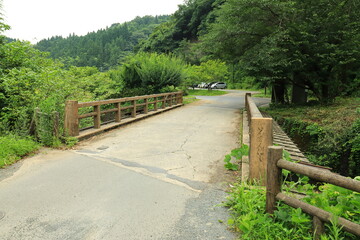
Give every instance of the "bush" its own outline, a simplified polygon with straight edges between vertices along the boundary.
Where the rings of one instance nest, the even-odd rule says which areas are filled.
[[[9,165],[15,162],[21,158],[22,157],[29,154],[30,153],[36,151],[40,146],[40,145],[31,139],[12,135],[7,135],[9,136],[0,136],[0,167],[5,167],[3,166]]]
[[[124,65],[122,67],[122,78],[123,78],[127,88],[134,89],[138,89],[138,93],[144,93],[148,94],[155,93],[160,93],[162,88],[170,86],[178,87],[184,78],[184,71],[186,67],[185,63],[181,60],[175,56],[162,54],[152,53],[145,53],[141,52],[134,56],[128,58]]]
[[[268,214],[264,214],[265,210],[266,192],[265,188],[256,184],[252,185],[243,182],[239,184],[236,184],[232,189],[225,205],[230,208],[231,216],[228,223],[233,229],[241,233],[241,239],[246,240],[271,239],[292,240],[298,239],[299,240],[312,239],[310,217],[300,211],[287,206],[282,206],[279,210],[275,212],[275,219],[271,218]],[[290,217],[290,221],[284,221],[280,218],[285,215]]]
[[[0,91],[0,134],[3,135],[11,133],[21,136],[25,136],[29,135],[29,127],[33,117],[35,108],[39,107],[43,113],[51,115],[53,111],[59,112],[61,122],[64,116],[65,101],[69,99],[81,101],[87,101],[100,100],[119,96],[124,84],[115,71],[104,73],[99,72],[95,67],[70,67],[68,70],[64,69],[63,64],[57,61],[47,58],[47,54],[34,49],[29,43],[25,42],[15,41],[0,46]],[[45,118],[40,118],[39,123],[41,128],[51,131],[47,133],[43,132],[36,134],[41,143],[50,146],[59,145],[59,139],[55,139],[51,134],[52,130],[52,122]],[[59,126],[63,126],[62,121]]]

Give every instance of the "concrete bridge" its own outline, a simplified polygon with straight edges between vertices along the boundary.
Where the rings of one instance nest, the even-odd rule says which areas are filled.
[[[227,230],[226,222],[229,217],[225,208],[215,206],[224,201],[226,182],[234,181],[234,176],[223,168],[223,157],[239,145],[239,129],[241,118],[240,109],[244,107],[244,92],[232,91],[229,95],[211,97],[202,97],[201,101],[148,118],[105,133],[82,142],[72,150],[57,150],[43,149],[39,154],[21,161],[7,169],[0,169],[0,239],[128,239],[182,239],[234,239],[235,235]],[[255,99],[260,104],[265,104],[269,100]]]

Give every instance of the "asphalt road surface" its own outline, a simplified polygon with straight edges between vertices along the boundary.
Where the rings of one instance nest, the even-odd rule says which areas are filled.
[[[226,182],[234,180],[232,175],[223,168],[223,157],[239,145],[240,108],[244,108],[244,92],[234,91],[227,95],[216,97],[201,97],[201,101],[134,123],[82,142],[74,149],[65,151],[44,149],[39,154],[21,161],[7,169],[0,169],[0,239],[18,240],[37,239],[122,239],[131,240],[164,239],[185,240],[202,239],[206,240],[219,239],[236,239],[235,235],[227,229],[226,223],[229,216],[226,208],[218,206],[225,198]],[[259,100],[259,104],[266,104],[268,100]]]

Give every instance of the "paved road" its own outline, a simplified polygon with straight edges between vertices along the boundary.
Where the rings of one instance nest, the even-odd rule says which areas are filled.
[[[40,154],[22,161],[8,169],[0,169],[0,239],[120,239],[132,240],[163,239],[185,240],[200,239],[234,239],[235,235],[226,229],[227,213],[225,208],[216,206],[224,200],[226,183],[234,177],[223,169],[223,156],[238,145],[240,114],[239,108],[243,107],[243,92],[233,92],[222,97],[204,98],[200,101],[124,127],[83,142],[76,149],[65,151],[44,149]]]

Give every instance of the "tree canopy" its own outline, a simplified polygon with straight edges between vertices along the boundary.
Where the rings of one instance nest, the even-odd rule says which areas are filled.
[[[209,32],[201,37],[203,50],[215,58],[221,58],[230,61],[237,61],[248,75],[254,76],[265,85],[273,84],[275,93],[275,101],[284,102],[284,87],[288,84],[293,84],[293,101],[302,102],[306,89],[311,91],[318,99],[324,102],[332,101],[336,96],[348,94],[353,91],[355,86],[359,88],[359,62],[356,60],[360,58],[360,24],[358,20],[360,5],[357,0],[337,0],[331,1],[327,0],[311,1],[294,0],[290,1],[256,0],[228,0],[214,13],[218,16],[215,23],[211,25]]]

